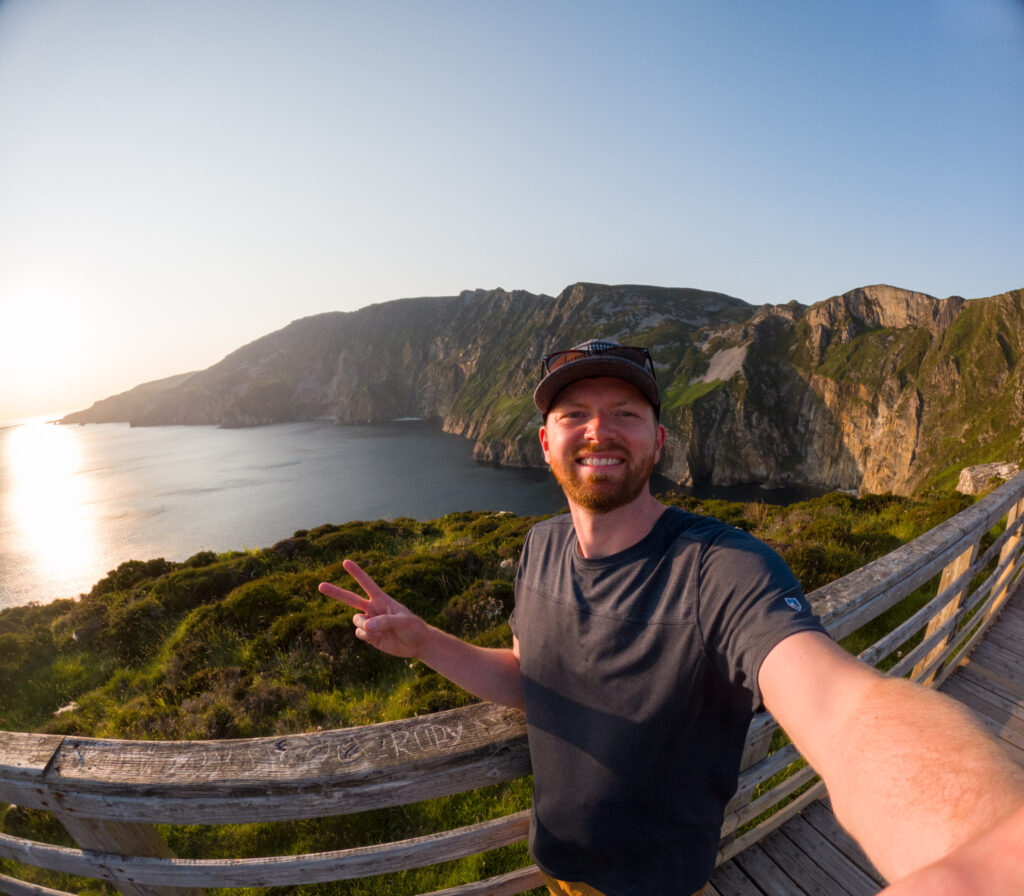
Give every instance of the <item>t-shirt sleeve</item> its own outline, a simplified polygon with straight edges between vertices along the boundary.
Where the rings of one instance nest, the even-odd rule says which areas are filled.
[[[515,601],[512,613],[509,618],[509,624],[514,637],[519,638],[518,616],[519,608],[520,587],[524,572],[524,567],[528,557],[530,540],[532,532],[530,529],[525,537],[518,564],[514,583]]]
[[[703,636],[712,663],[733,685],[749,691],[755,712],[762,708],[762,699],[757,679],[761,663],[773,647],[792,634],[803,631],[826,631],[813,613],[798,581],[780,556],[763,542],[740,530],[725,530],[707,547],[701,564],[698,613]]]

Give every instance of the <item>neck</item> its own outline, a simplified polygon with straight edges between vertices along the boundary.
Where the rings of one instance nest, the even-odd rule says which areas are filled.
[[[586,559],[598,559],[612,555],[633,546],[649,534],[665,507],[646,490],[629,504],[605,513],[595,513],[570,502],[570,510],[581,553]]]

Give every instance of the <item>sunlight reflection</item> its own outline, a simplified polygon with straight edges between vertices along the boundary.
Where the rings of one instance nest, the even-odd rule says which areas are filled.
[[[6,466],[9,477],[4,494],[6,524],[4,528],[12,542],[5,546],[19,563],[35,567],[36,577],[54,581],[55,591],[63,592],[60,579],[88,564],[95,551],[97,533],[89,477],[82,472],[82,452],[78,434],[60,426],[33,423],[16,427],[5,434]],[[52,595],[39,595],[40,602],[47,602]]]

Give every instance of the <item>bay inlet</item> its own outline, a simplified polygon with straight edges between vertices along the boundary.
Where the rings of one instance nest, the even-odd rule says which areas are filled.
[[[329,523],[409,517],[423,521],[466,510],[508,511],[521,515],[551,514],[566,507],[562,492],[546,470],[501,467],[474,462],[471,441],[444,433],[435,423],[407,420],[372,426],[336,426],[330,423],[290,423],[246,429],[222,429],[211,426],[130,427],[126,424],[54,425],[38,421],[0,428],[0,608],[78,596],[125,560],[161,557],[179,562],[204,549],[217,552],[266,548],[298,531]],[[756,489],[703,491],[699,496],[786,503],[806,495],[760,492]],[[675,488],[670,481],[661,479],[655,487]]]
[[[561,492],[547,471],[503,468],[475,463],[470,441],[442,432],[434,423],[402,421],[384,425],[340,427],[327,423],[291,423],[248,429],[221,429],[211,426],[130,428],[126,423],[59,426],[36,422],[0,429],[0,608],[80,595],[123,561],[159,557],[181,561],[202,550],[224,551],[265,548],[301,529],[328,523],[410,517],[423,520],[462,510],[505,510],[524,515],[553,513],[565,505]]]

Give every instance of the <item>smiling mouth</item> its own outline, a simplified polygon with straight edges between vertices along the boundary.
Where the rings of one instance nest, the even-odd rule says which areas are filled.
[[[623,462],[621,458],[599,457],[591,457],[582,457],[577,459],[577,463],[584,466],[600,467],[604,467],[622,464]]]

